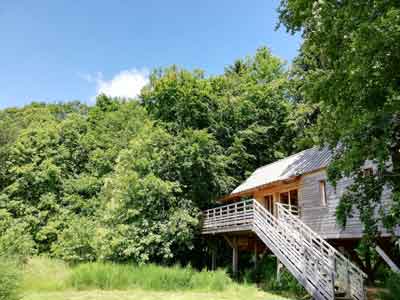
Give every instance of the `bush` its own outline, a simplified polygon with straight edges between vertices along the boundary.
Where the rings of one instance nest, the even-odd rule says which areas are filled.
[[[68,222],[68,226],[59,234],[58,239],[52,246],[51,251],[57,257],[67,262],[72,263],[94,261],[96,258],[95,241],[96,225],[93,221],[83,218],[73,217]]]
[[[380,299],[385,300],[398,300],[400,295],[400,274],[396,273],[392,273],[387,279],[385,286],[385,290],[380,293],[379,295]]]
[[[9,259],[5,257],[0,257],[0,300],[15,300],[20,299],[19,294],[20,283],[21,275],[16,262]]]
[[[146,290],[164,291],[177,290],[187,290],[220,291],[226,289],[232,282],[225,272],[221,270],[214,272],[203,271],[201,272],[196,271],[190,267],[183,268],[178,266],[168,267],[163,267],[155,265],[143,265],[139,266],[105,263],[100,263],[88,263],[77,266],[73,270],[68,285],[79,290],[90,289],[116,289],[139,288]]]
[[[0,209],[0,256],[13,256],[11,257],[22,259],[26,257],[35,253],[34,244],[32,237],[29,233],[29,226],[22,220],[13,218],[10,213],[6,212],[4,209]]]
[[[280,279],[278,282],[277,277],[277,261],[275,256],[265,255],[259,262],[257,266],[256,270],[246,274],[245,278],[249,281],[254,281],[259,282],[261,287],[266,291],[273,291],[281,294],[290,295],[294,295],[300,297],[306,295],[306,291],[300,284],[295,277],[284,268],[281,270]]]

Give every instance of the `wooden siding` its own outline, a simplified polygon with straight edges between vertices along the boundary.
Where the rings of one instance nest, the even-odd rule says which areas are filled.
[[[345,230],[337,223],[335,214],[337,206],[343,193],[351,183],[351,179],[346,178],[339,181],[335,189],[327,180],[326,170],[324,169],[319,171],[303,175],[300,180],[299,195],[299,204],[301,212],[301,219],[315,231],[320,234],[323,238],[328,239],[353,238],[360,238],[362,235],[363,227],[356,213],[353,218],[348,219]],[[320,180],[326,180],[326,200],[327,204],[325,207],[321,201]],[[382,200],[385,204],[385,206],[390,204],[390,191],[385,189],[382,196]],[[382,229],[383,235],[388,234]]]

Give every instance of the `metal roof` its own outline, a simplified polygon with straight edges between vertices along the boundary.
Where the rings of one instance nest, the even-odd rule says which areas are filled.
[[[331,152],[328,147],[321,148],[313,147],[267,165],[259,168],[253,172],[251,176],[244,181],[241,185],[234,189],[231,195],[243,192],[278,181],[287,180],[294,177],[320,169],[326,167],[331,160],[332,156]]]

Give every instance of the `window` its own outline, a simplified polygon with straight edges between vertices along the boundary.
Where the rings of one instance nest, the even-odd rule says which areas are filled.
[[[326,184],[325,180],[321,180],[319,183],[320,194],[322,206],[327,206],[326,191]]]
[[[280,192],[279,199],[281,204],[285,204],[289,205],[289,193],[287,192],[282,192],[281,194]]]
[[[298,215],[299,214],[298,207],[299,203],[298,202],[298,191],[297,189],[293,189],[285,192],[281,192],[279,195],[279,202],[282,204],[294,214]]]
[[[290,204],[292,206],[298,207],[298,191],[296,190],[292,190],[289,192]]]

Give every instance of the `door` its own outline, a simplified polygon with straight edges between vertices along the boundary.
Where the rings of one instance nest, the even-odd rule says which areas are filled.
[[[273,195],[271,194],[267,194],[269,195],[264,196],[264,206],[267,210],[273,214],[274,214],[274,206]]]

